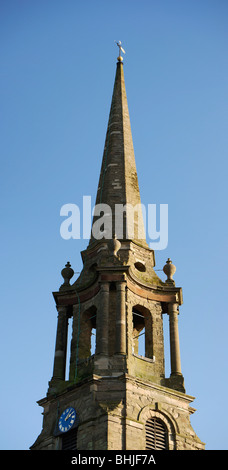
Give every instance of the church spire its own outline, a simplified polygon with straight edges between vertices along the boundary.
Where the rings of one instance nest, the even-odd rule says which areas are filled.
[[[105,214],[111,217],[112,223],[112,233],[105,238],[111,238],[115,236],[120,239],[130,239],[147,246],[145,235],[141,204],[135,160],[131,129],[125,85],[123,65],[123,59],[120,53],[118,58],[111,106],[106,136],[102,163],[96,200],[96,206],[100,204],[107,204],[111,209],[111,213]],[[91,236],[90,243],[95,242],[94,230]],[[98,213],[94,216],[93,225],[98,219]],[[126,210],[121,212],[120,205],[128,209],[126,214]],[[119,42],[117,44],[121,51],[125,52]],[[118,210],[119,217],[117,221],[116,209]],[[122,220],[120,215],[123,214]]]
[[[184,380],[181,369],[178,325],[179,307],[182,303],[182,289],[176,286],[173,277],[176,268],[169,258],[164,268],[167,280],[163,283],[154,271],[154,252],[146,246],[145,238],[139,243],[139,238],[119,236],[118,232],[111,232],[111,240],[91,238],[90,246],[82,252],[83,268],[77,280],[70,285],[74,272],[69,262],[61,272],[64,282],[54,294],[58,316],[53,372],[46,397],[37,402],[43,407],[43,429],[31,449],[44,450],[127,450],[202,450],[204,446],[191,427],[190,416],[194,410],[190,405],[194,398],[185,394]],[[124,79],[121,53],[118,60],[112,101],[96,203],[103,204],[103,226],[112,210],[113,221],[116,222],[115,205],[135,205],[139,204],[138,216],[132,225],[136,232],[143,223]],[[171,370],[170,378],[165,376],[165,358],[163,317],[166,313],[169,317],[169,327]],[[68,323],[72,319],[70,352],[68,345],[69,330]],[[114,223],[113,231],[119,227]]]

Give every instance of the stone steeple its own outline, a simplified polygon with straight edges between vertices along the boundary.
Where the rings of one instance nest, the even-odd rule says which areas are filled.
[[[131,129],[129,113],[126,93],[122,57],[118,57],[114,87],[105,143],[102,163],[96,199],[96,206],[100,204],[107,204],[111,210],[111,215],[109,209],[106,210],[106,217],[111,217],[112,221],[112,229],[109,238],[116,236],[119,240],[126,239],[140,240],[140,243],[147,246],[146,241],[139,188],[136,167]],[[116,209],[117,205],[121,205],[127,209],[122,213],[120,207],[120,220],[117,220]],[[121,214],[123,214],[123,226],[121,225]],[[94,242],[94,236],[92,234],[90,243]],[[93,222],[99,218],[95,216]],[[125,229],[128,223],[128,230]]]
[[[194,398],[186,394],[181,368],[178,324],[179,308],[182,304],[182,289],[176,286],[173,277],[176,269],[169,258],[164,268],[167,279],[164,283],[154,271],[154,253],[147,245],[144,234],[137,235],[139,226],[143,227],[142,213],[140,207],[136,218],[132,221],[133,235],[118,233],[119,226],[116,222],[116,205],[130,205],[134,207],[140,204],[140,198],[124,80],[122,59],[118,57],[114,89],[97,195],[96,204],[107,204],[101,208],[112,221],[111,234],[95,238],[93,232],[88,247],[82,252],[83,268],[78,278],[71,284],[74,273],[69,261],[61,273],[64,280],[58,291],[53,293],[58,313],[58,318],[53,373],[46,396],[37,403],[44,408],[43,429],[31,449],[112,450],[148,450],[152,449],[183,450],[203,449],[204,445],[191,427],[190,416],[195,411],[190,405]],[[171,372],[169,377],[165,377],[165,361],[163,319],[164,315],[169,316],[170,358]],[[72,319],[72,332],[70,349],[68,345],[68,323]],[[100,219],[96,213],[93,222],[93,228]],[[91,343],[95,336],[95,348]]]

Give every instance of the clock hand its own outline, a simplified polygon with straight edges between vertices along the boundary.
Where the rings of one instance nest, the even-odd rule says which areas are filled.
[[[69,413],[68,413],[64,420],[67,421],[69,416]]]
[[[72,415],[73,411],[70,411],[66,417],[65,420],[66,422]]]

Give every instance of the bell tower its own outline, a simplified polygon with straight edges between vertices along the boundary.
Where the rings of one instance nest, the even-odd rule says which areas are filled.
[[[83,268],[76,282],[70,283],[74,273],[69,261],[62,271],[64,282],[54,294],[58,316],[53,373],[46,396],[37,403],[44,408],[43,429],[31,449],[126,450],[144,450],[148,449],[189,450],[204,449],[204,445],[196,435],[190,423],[190,415],[195,411],[190,405],[194,398],[186,394],[181,368],[178,326],[179,309],[182,304],[182,289],[176,286],[173,277],[176,268],[168,258],[164,268],[167,279],[164,283],[155,273],[155,255],[146,242],[125,85],[122,56],[118,55],[113,94],[106,136],[90,240],[87,249],[82,252]],[[169,316],[171,371],[170,377],[165,377],[165,366],[163,323],[164,314]],[[72,334],[70,352],[69,378],[66,379],[68,320],[72,318]]]

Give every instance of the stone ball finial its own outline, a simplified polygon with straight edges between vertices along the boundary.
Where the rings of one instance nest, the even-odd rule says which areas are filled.
[[[63,286],[69,286],[70,284],[70,280],[73,276],[74,275],[74,271],[71,267],[71,265],[69,261],[68,261],[64,268],[62,269],[61,274],[64,280]]]
[[[176,271],[176,269],[175,265],[173,265],[171,260],[169,257],[164,267],[163,266],[163,271],[167,276],[167,280],[164,282],[169,283],[175,285],[175,281],[173,280],[173,276]]]

